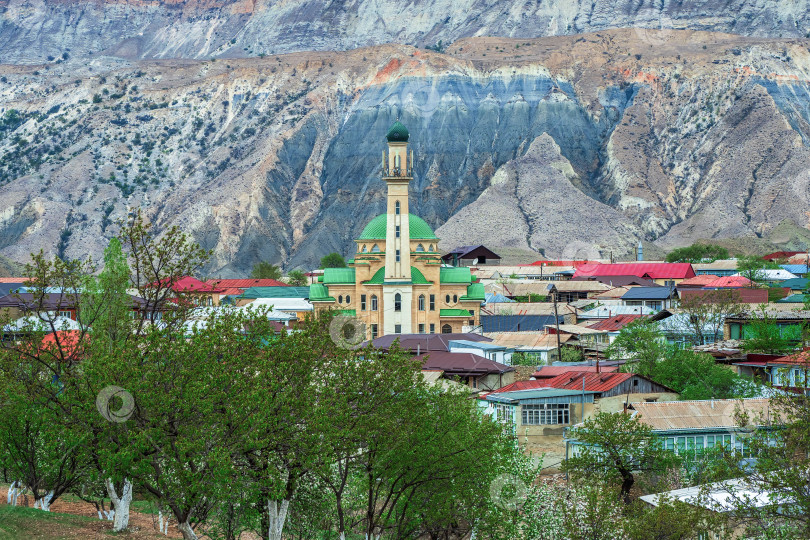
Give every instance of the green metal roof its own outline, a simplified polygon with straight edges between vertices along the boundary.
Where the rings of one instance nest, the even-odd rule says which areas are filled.
[[[412,266],[411,267],[411,279],[410,283],[419,285],[420,284],[430,284],[431,282],[427,280],[420,270]],[[380,285],[384,283],[385,279],[384,275],[386,268],[382,267],[376,271],[372,278],[364,283],[370,285]]]
[[[328,289],[325,285],[318,283],[314,283],[309,286],[309,300],[313,302],[322,301],[330,301],[334,303],[335,299],[329,295]]]
[[[323,282],[325,285],[334,284],[355,284],[355,268],[324,268]]]
[[[777,301],[777,303],[803,303],[808,296],[804,294],[793,294]]]
[[[440,309],[440,317],[470,317],[471,315],[468,310],[462,309]]]
[[[308,298],[310,294],[310,287],[251,287],[244,291],[238,298],[254,299],[263,298]]]
[[[409,133],[406,127],[401,123],[397,120],[389,129],[386,135],[386,139],[390,142],[407,142],[409,138]]]
[[[810,279],[804,278],[792,278],[776,284],[772,285],[773,287],[786,288],[790,288],[796,290],[803,290],[807,288],[810,283]]]
[[[442,267],[440,270],[440,283],[461,283],[472,284],[472,276],[469,267]]]
[[[368,223],[357,240],[386,240],[387,218],[387,214],[380,214]],[[411,240],[438,240],[430,226],[421,218],[413,214],[408,214],[409,224],[409,235]]]
[[[466,295],[461,296],[460,300],[464,301],[469,300],[477,300],[484,301],[486,297],[485,296],[485,289],[483,284],[479,283],[472,283],[467,287],[467,291]]]

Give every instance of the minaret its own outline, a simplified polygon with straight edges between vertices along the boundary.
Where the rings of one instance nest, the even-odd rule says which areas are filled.
[[[412,164],[413,154],[408,155],[407,145],[409,134],[405,126],[397,120],[389,130],[386,136],[388,143],[387,153],[383,152],[383,179],[387,185],[387,223],[385,253],[385,281],[411,281],[408,190],[412,175]]]
[[[413,288],[411,281],[410,242],[408,191],[409,183],[412,178],[412,155],[408,155],[407,144],[409,137],[407,129],[397,120],[387,132],[387,152],[383,152],[383,179],[387,185],[387,210],[385,256],[385,269],[383,287],[383,335],[415,332],[412,322]]]

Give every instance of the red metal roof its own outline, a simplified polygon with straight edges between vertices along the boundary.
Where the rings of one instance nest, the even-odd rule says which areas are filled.
[[[515,391],[536,389],[538,388],[545,387],[544,381],[538,380],[528,380],[524,381],[519,381],[515,382],[493,391],[492,393],[497,393]]]
[[[541,260],[537,261],[528,266],[568,266],[577,267],[588,264],[599,264],[598,262],[583,260]]]
[[[632,322],[642,317],[642,315],[636,314],[626,314],[622,315],[617,315],[600,321],[588,327],[595,330],[600,330],[610,332],[615,332],[620,330]]]
[[[733,288],[750,287],[752,284],[751,280],[743,276],[722,276],[710,282],[705,285],[706,288]]]
[[[631,373],[587,373],[571,371],[562,374],[552,379],[548,379],[544,380],[544,386],[553,388],[571,390],[579,390],[583,389],[583,378],[585,381],[584,391],[603,392],[608,391],[634,377],[643,377],[637,374]]]
[[[683,281],[678,284],[678,288],[682,288],[693,287],[700,288],[713,281],[717,280],[719,276],[711,274],[704,275],[696,275],[695,277],[687,279]]]
[[[29,280],[29,278],[25,277],[0,277],[0,283],[23,283]]]
[[[221,293],[222,289],[210,285],[196,278],[188,276],[177,278],[165,278],[160,281],[164,284],[171,283],[171,289],[176,292],[195,293]]]
[[[206,282],[212,286],[227,289],[234,288],[245,289],[253,287],[263,287],[286,286],[290,285],[275,279],[210,279]]]
[[[797,251],[779,251],[761,257],[765,260],[771,260],[787,258],[800,254],[803,254],[803,252]]]
[[[592,276],[631,275],[653,279],[686,279],[696,276],[691,264],[687,263],[628,263],[606,264],[594,263],[592,264],[586,264],[578,267],[574,277]]]
[[[544,366],[542,367],[532,375],[535,379],[552,379],[566,373],[577,372],[589,372],[596,373],[596,366]],[[612,373],[618,371],[618,366],[600,366],[600,373]]]

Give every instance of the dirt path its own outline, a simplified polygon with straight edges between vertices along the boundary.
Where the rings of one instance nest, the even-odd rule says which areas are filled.
[[[51,507],[51,513],[62,513],[93,518],[90,522],[80,521],[81,525],[59,523],[58,520],[46,523],[48,530],[29,538],[109,539],[112,528],[112,522],[98,520],[97,512],[92,504],[81,501],[67,501],[60,498]],[[170,523],[168,537],[157,532],[155,523],[156,517],[152,515],[131,511],[130,516],[130,529],[128,533],[115,536],[117,538],[147,540],[154,540],[172,538],[182,538],[181,534],[177,531],[175,522]],[[0,486],[0,505],[5,505],[7,498],[7,486]],[[33,498],[28,494],[27,506],[24,498],[20,497],[20,506],[33,507]]]

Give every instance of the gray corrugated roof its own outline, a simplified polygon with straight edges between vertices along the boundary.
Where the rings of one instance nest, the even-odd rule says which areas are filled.
[[[663,300],[669,298],[671,295],[671,290],[667,287],[632,287],[622,296],[622,300],[643,299],[650,299]]]

